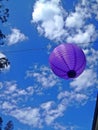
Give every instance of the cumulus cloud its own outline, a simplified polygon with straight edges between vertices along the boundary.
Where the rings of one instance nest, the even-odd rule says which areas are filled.
[[[22,33],[21,32],[19,29],[15,28],[11,29],[11,32],[12,30],[11,35],[10,33],[7,37],[7,41],[8,43],[6,44],[11,45],[12,45],[23,41],[27,39],[27,36],[26,36]]]
[[[78,5],[81,6],[83,5],[85,9],[86,8],[87,9],[90,15],[94,15],[96,20],[98,21],[98,11],[97,13],[98,5],[98,0],[91,0],[87,1],[85,0],[81,0],[81,4]]]
[[[21,100],[21,103],[27,100],[30,95],[33,95],[34,92],[33,87],[28,86],[26,89],[24,89],[18,88],[18,84],[14,81],[6,81],[4,82],[0,82],[1,86],[2,86],[0,90],[0,94],[1,104],[0,102],[1,106],[0,109],[5,108],[2,106],[6,106],[4,105],[8,106],[6,104],[13,106],[16,106]],[[24,96],[24,101],[23,99]],[[10,100],[10,104],[9,103]]]
[[[57,118],[62,116],[66,108],[62,103],[58,104],[55,103],[57,102],[51,101],[47,102],[46,102],[42,104],[41,103],[41,107],[43,111],[44,122],[45,121],[47,125],[51,125]]]
[[[60,8],[58,7],[59,1],[55,2],[57,1],[54,2],[54,0],[50,1],[52,2],[48,1],[44,1],[38,0],[40,1],[37,1],[34,7],[35,8],[33,14],[32,14],[35,22],[36,21],[37,22],[43,20],[41,21],[48,20],[49,20],[57,14],[60,14],[61,12]],[[46,4],[47,8],[45,6]],[[49,5],[50,3],[50,7]]]
[[[76,43],[83,47],[88,47],[91,43],[92,42],[96,39],[97,36],[95,27],[93,26],[95,25],[90,24],[86,26],[85,26],[84,30],[79,30],[81,29],[77,30],[77,33],[68,37],[67,40],[67,42],[71,43],[70,42]]]
[[[84,2],[86,1],[81,1],[83,2],[78,4],[75,7],[75,11],[70,13],[69,14],[66,19],[65,22],[65,26],[68,28],[66,28],[68,31],[68,36],[66,38],[67,40],[65,41],[70,42],[76,43],[78,44],[82,47],[87,47],[91,45],[91,41],[93,43],[97,38],[98,34],[97,31],[97,27],[93,24],[89,22],[88,24],[87,21],[90,21],[92,18],[92,14],[89,8],[89,3]]]
[[[33,97],[33,93],[34,93],[33,87],[30,87],[30,86],[24,89],[19,89],[19,88],[18,84],[14,81],[7,81],[5,82],[0,82],[1,86],[2,86],[0,90],[0,110],[4,113],[13,117],[14,117],[24,124],[25,124],[29,125],[33,127],[37,127],[39,128],[43,127],[43,124],[51,125],[55,120],[63,115],[65,108],[65,106],[60,103],[58,104],[55,103],[57,102],[50,100],[52,101],[47,101],[42,103],[37,106],[39,107],[34,107],[35,105],[33,104],[34,106],[29,106],[24,104],[29,101],[29,97]]]
[[[68,27],[71,28],[69,27],[73,28],[71,27],[80,28],[83,26],[84,22],[83,15],[80,15],[80,12],[76,12],[74,13],[68,14],[70,15],[66,18],[66,22],[65,20],[66,27]]]
[[[81,102],[86,99],[85,95],[81,94],[78,94],[67,92],[69,94],[65,94],[62,92],[60,92],[58,96],[57,101],[51,100],[45,101],[41,103],[35,107],[35,106],[33,103],[32,106],[25,105],[26,101],[27,103],[30,97],[33,97],[35,91],[36,91],[34,87],[30,86],[27,87],[23,89],[19,87],[16,81],[7,81],[5,82],[0,82],[1,86],[0,93],[0,110],[4,113],[16,118],[17,119],[21,122],[25,124],[27,124],[33,127],[42,128],[44,124],[47,125],[52,125],[55,121],[56,119],[61,117],[63,116],[65,111],[69,105],[72,99],[73,100],[77,102]],[[69,96],[70,98],[71,99],[67,100]],[[46,69],[47,71],[47,68],[43,68]],[[65,100],[66,98],[66,102]]]
[[[16,105],[14,105],[9,102],[7,102],[5,101],[2,105],[2,111],[11,116],[14,117],[20,121],[21,123],[29,125],[33,127],[42,128],[44,124],[47,125],[52,125],[55,121],[55,120],[60,117],[64,114],[64,110],[67,108],[64,105],[60,104],[56,104],[56,102],[52,101],[48,101],[43,103],[38,106],[40,107],[21,107],[21,108]]]
[[[65,111],[70,105],[76,104],[80,105],[78,104],[84,105],[84,103],[88,100],[88,96],[84,93],[82,93],[79,91],[75,91],[75,88],[74,91],[60,91],[56,98],[58,99],[56,100],[50,100],[41,102],[36,108],[34,103],[33,105],[33,101],[31,106],[25,105],[26,101],[27,103],[30,97],[34,98],[33,97],[36,88],[29,86],[23,89],[18,86],[17,82],[13,81],[7,81],[5,82],[0,82],[1,86],[0,97],[0,110],[2,110],[2,112],[16,118],[17,119],[22,123],[27,124],[33,127],[41,128],[45,125],[49,125],[47,126],[53,125],[52,127],[54,127],[54,125],[53,124],[55,123],[56,119],[61,117],[64,115]],[[59,128],[61,127],[62,129],[65,128],[72,128],[70,127],[66,127],[59,126]],[[31,72],[29,76],[33,75],[32,74]],[[47,66],[45,69],[44,70],[47,70]],[[44,67],[40,68],[43,70],[43,68]],[[72,87],[74,88],[74,84]],[[55,125],[55,129],[57,128]],[[44,71],[43,72],[44,74]],[[38,85],[39,87],[39,84]],[[77,89],[77,86],[76,87]]]
[[[90,91],[94,91],[92,90],[96,88],[93,86],[96,86],[98,82],[97,77],[98,79],[96,72],[93,72],[95,71],[91,69],[87,69],[82,73],[84,74],[81,74],[78,78],[74,80],[70,83],[71,87],[73,87],[77,93],[78,92],[86,91],[86,92],[88,95]]]
[[[70,91],[63,91],[58,94],[58,99],[61,100],[62,104],[63,104],[68,107],[68,106],[72,105],[71,106],[76,104],[76,105],[80,106],[78,105],[84,105],[88,100],[88,96],[87,95],[80,92]]]
[[[34,127],[41,127],[41,122],[39,110],[38,108],[30,107],[24,107],[27,100],[29,100],[29,97],[33,95],[34,91],[33,87],[29,86],[27,88],[23,89],[19,88],[19,87],[16,81],[7,81],[3,82],[0,82],[0,83],[2,87],[0,89],[0,111],[1,111],[6,114],[14,117],[20,121],[21,122],[25,124],[32,125]],[[22,105],[19,105],[20,104]]]
[[[96,14],[96,18],[98,14],[96,8],[97,8],[96,5],[98,6],[98,3],[95,1],[96,4],[91,4],[93,2],[87,2],[84,0],[82,0],[75,6],[73,11],[71,12],[67,12],[67,10],[64,10],[60,3],[60,1],[54,2],[54,0],[46,1],[42,1],[40,0],[35,3],[33,12],[32,13],[32,21],[33,23],[37,23],[37,26],[38,32],[46,37],[51,40],[55,40],[57,42],[73,42],[82,44],[82,46],[86,46],[91,44],[88,43],[95,41],[98,35],[96,28],[97,28],[95,25],[89,22],[89,24],[87,21],[92,19],[93,14]],[[92,12],[90,8],[90,6],[92,8]],[[96,19],[95,17],[94,19]]]
[[[84,52],[86,56],[87,61],[87,65],[88,67],[93,69],[97,71],[96,69],[98,64],[98,50],[96,50],[93,48],[87,48],[89,49],[85,49]]]
[[[26,77],[30,77],[28,78],[32,77],[30,78],[34,79],[35,82],[40,85],[44,88],[49,88],[55,86],[57,84],[59,84],[60,80],[56,77],[58,76],[56,76],[51,72],[50,68],[44,65],[40,66],[40,67],[37,65],[35,65],[33,70],[28,70],[26,73]]]
[[[93,48],[87,48],[89,49],[85,49],[84,52],[86,56],[87,63],[85,71],[77,78],[70,82],[71,89],[72,87],[74,91],[77,92],[81,92],[87,95],[92,95],[92,92],[93,94],[96,90],[98,85],[97,86],[98,82],[98,76],[97,71],[98,73],[98,66],[97,68],[98,64],[98,51]]]
[[[62,126],[62,125],[58,123],[54,123],[53,126],[54,124],[54,129],[57,130],[75,130],[79,127],[75,125],[72,125],[72,124],[68,126],[66,125],[67,126]]]
[[[40,33],[45,35],[45,37],[47,37],[52,40],[55,39],[55,40],[60,38],[65,33],[66,35],[66,32],[63,27],[64,27],[64,21],[63,14],[67,15],[66,14],[66,13],[60,5],[60,0],[56,1],[53,0],[49,1],[42,1],[40,0],[36,2],[34,8],[34,10],[32,14],[32,22],[39,23],[41,24],[38,24],[37,28]]]
[[[54,102],[52,101],[48,101],[48,102],[41,104],[41,108],[47,110],[45,111],[49,111],[54,104]]]
[[[73,81],[70,82],[70,86],[75,90],[73,91],[80,92],[84,93],[88,95],[92,93],[96,90],[98,82],[98,73],[97,75],[98,70],[97,65],[98,67],[98,51],[92,48],[88,48],[90,49],[85,49],[84,52],[86,56],[87,62],[87,66],[85,70],[78,78],[73,80]]]
[[[51,125],[55,120],[63,115],[65,108],[65,106],[59,103],[60,104],[56,104],[56,102],[52,100],[51,101],[47,101],[39,104],[38,107],[33,107],[35,106],[34,104],[29,107],[25,104],[29,101],[29,99],[33,98],[33,96],[37,90],[36,90],[37,88],[33,86],[29,86],[25,88],[20,88],[16,81],[3,81],[5,82],[0,82],[1,87],[0,90],[0,110],[4,113],[11,116],[16,118],[17,119],[21,122],[25,124],[31,125],[32,127],[36,127],[40,128],[43,127],[43,123],[47,125]],[[45,67],[40,68],[43,74],[42,76],[47,74],[46,71],[49,71],[47,67],[43,66]],[[51,84],[51,83],[49,84],[49,82],[47,81],[44,82],[48,82],[48,83],[50,88],[51,87],[57,82]],[[40,84],[41,86],[41,82],[44,87],[47,85],[44,86],[43,81],[41,81]],[[41,89],[38,91],[42,91]],[[35,82],[39,82],[39,79],[38,81]],[[35,77],[34,77],[35,79],[37,78]],[[55,79],[50,79],[53,80]],[[31,100],[30,101],[31,103]]]
[[[42,121],[41,123],[41,117],[39,116],[41,116],[38,108],[35,108],[27,107],[25,108],[20,108],[22,109],[17,108],[14,110],[10,112],[10,114],[21,122],[25,124],[31,125],[31,126],[35,127],[39,127],[40,129],[41,125]]]
[[[13,105],[9,102],[8,101],[4,101],[2,104],[2,110],[8,112],[14,109],[15,108],[17,107],[13,104]]]

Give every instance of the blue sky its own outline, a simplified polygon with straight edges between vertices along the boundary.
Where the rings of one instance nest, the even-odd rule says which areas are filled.
[[[1,51],[9,60],[11,64],[7,71],[0,72],[0,114],[3,118],[5,124],[8,120],[12,120],[14,124],[15,130],[76,130],[90,130],[92,125],[93,116],[95,107],[95,102],[98,86],[98,47],[97,43],[98,39],[98,0],[71,0],[69,3],[69,0],[20,0],[9,0],[8,2],[4,2],[10,11],[10,15],[7,22],[8,23],[0,24],[0,26],[7,37],[5,41],[5,45],[0,47]],[[71,80],[65,80],[60,78],[53,74],[49,66],[49,56],[53,49],[57,46],[62,43],[69,43],[71,42],[76,44],[82,48],[86,56],[87,62],[85,70],[78,78]]]

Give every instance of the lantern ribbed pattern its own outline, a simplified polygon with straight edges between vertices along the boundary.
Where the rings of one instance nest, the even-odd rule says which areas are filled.
[[[83,51],[82,50],[82,49],[75,44],[68,43],[70,44],[61,44],[55,48],[51,54],[50,55],[49,60],[50,66],[53,72],[58,76],[65,79],[75,78],[79,76],[81,74],[85,68],[86,64],[86,58]]]

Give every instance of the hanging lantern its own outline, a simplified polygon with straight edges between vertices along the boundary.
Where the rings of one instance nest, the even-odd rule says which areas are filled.
[[[53,72],[58,76],[65,79],[70,79],[78,77],[84,70],[86,65],[86,58],[84,54],[84,53],[81,48],[79,48],[76,44],[72,44],[70,43],[68,44],[61,44],[54,49],[52,53],[51,53],[49,58],[50,66]]]
[[[10,63],[4,54],[0,52],[0,71],[6,70],[9,69],[10,65]]]

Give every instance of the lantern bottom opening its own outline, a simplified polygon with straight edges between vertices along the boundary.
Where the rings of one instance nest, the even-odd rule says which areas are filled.
[[[73,78],[77,75],[76,74],[75,70],[69,70],[67,73],[67,74],[69,78]]]

